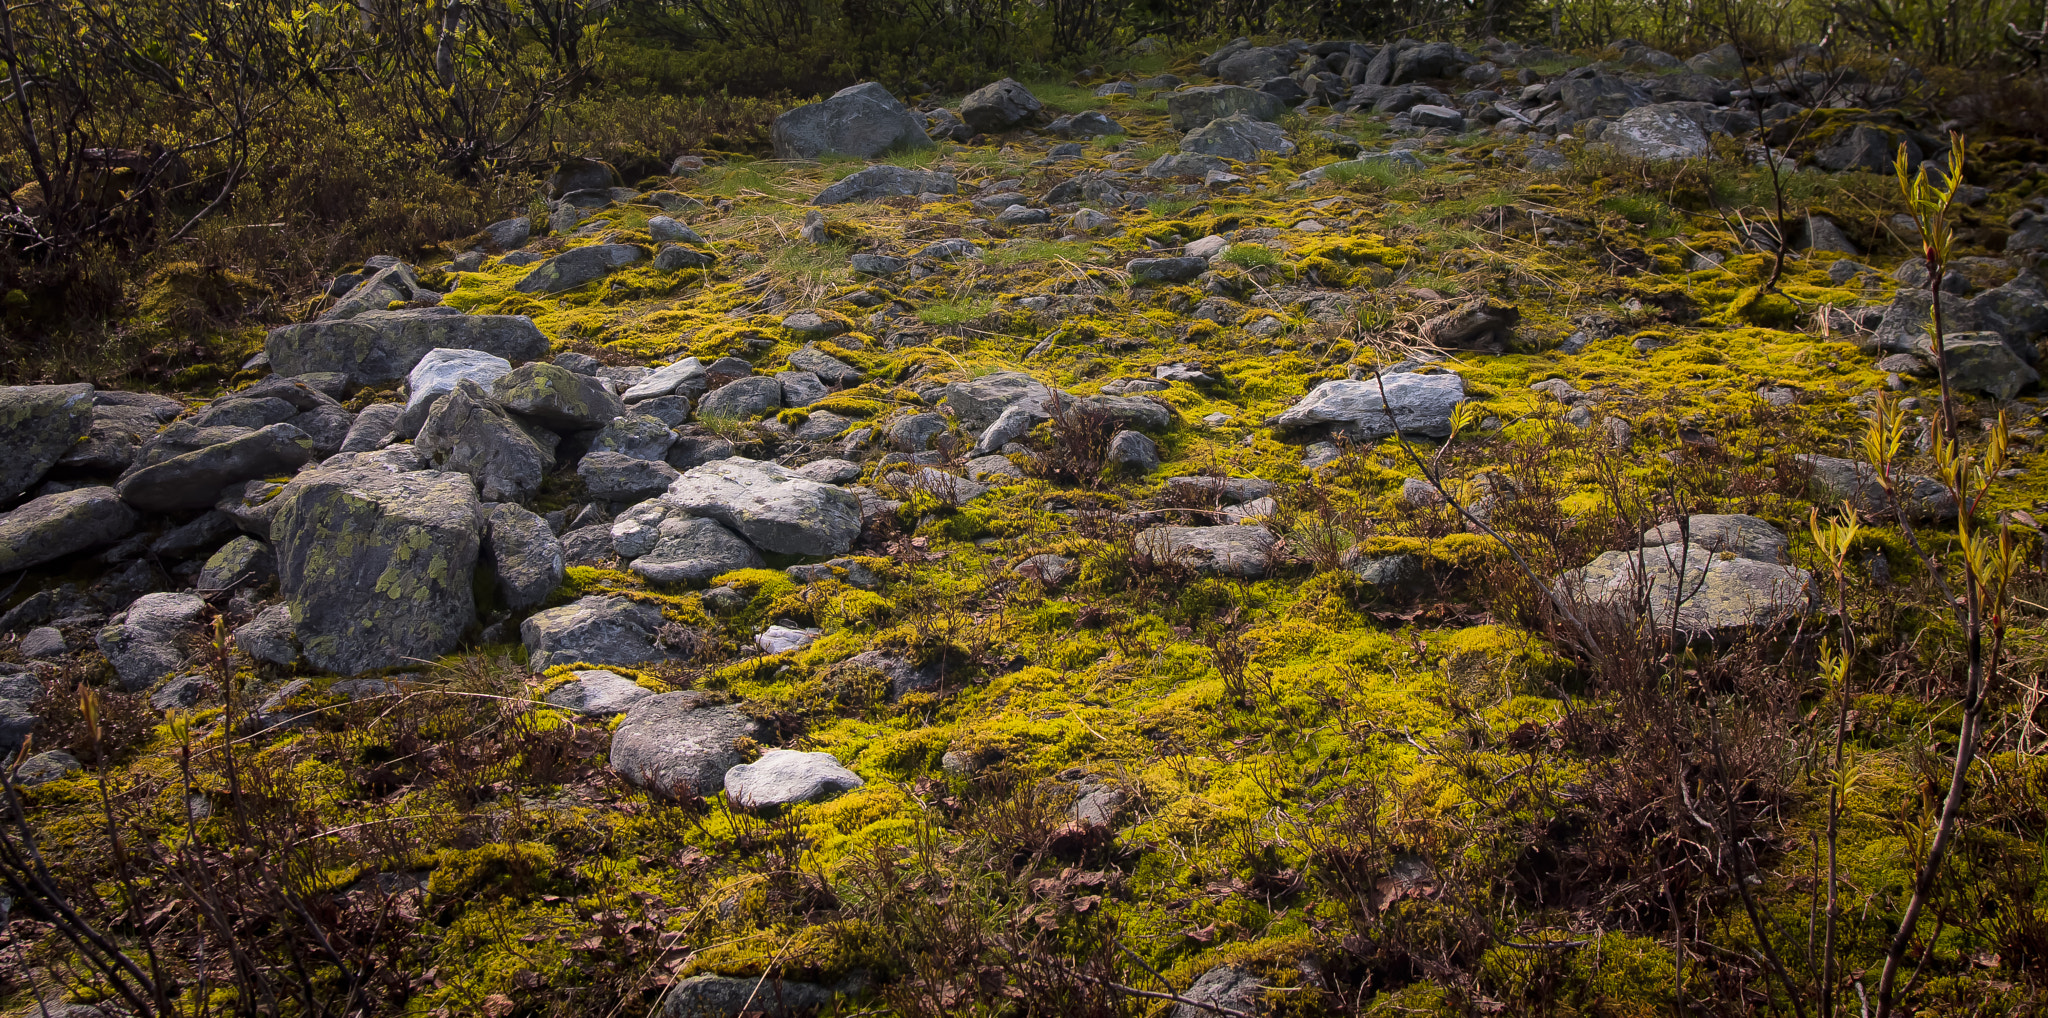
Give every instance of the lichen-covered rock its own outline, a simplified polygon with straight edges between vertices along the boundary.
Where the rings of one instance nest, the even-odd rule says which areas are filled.
[[[823,189],[810,203],[818,206],[873,201],[888,197],[917,195],[925,193],[954,194],[958,188],[956,178],[948,173],[882,164],[868,167],[847,176]]]
[[[526,315],[468,315],[448,306],[413,309],[366,311],[344,321],[322,321],[284,326],[271,331],[265,346],[274,370],[287,376],[323,371],[344,374],[351,388],[382,384],[404,378],[428,351],[439,348],[480,350],[516,362],[546,357],[550,343]]]
[[[1600,135],[1600,141],[1612,146],[1620,155],[1653,161],[1667,161],[1701,158],[1711,153],[1710,140],[1698,122],[1678,108],[1685,104],[1672,103],[1643,106],[1628,111]]]
[[[1295,151],[1296,147],[1282,127],[1242,113],[1237,113],[1212,121],[1187,133],[1179,144],[1183,152],[1207,155],[1243,162],[1251,162],[1267,154],[1286,155]]]
[[[346,435],[335,451],[342,453],[371,452],[386,447],[397,439],[399,426],[404,414],[404,406],[396,403],[376,403],[365,407],[356,414]]]
[[[819,802],[863,786],[865,782],[828,753],[812,753],[778,749],[764,752],[756,761],[737,765],[729,769],[724,778],[725,792],[735,805],[751,811],[768,812],[795,805]]]
[[[1276,563],[1277,550],[1274,535],[1263,526],[1226,525],[1212,527],[1160,526],[1141,531],[1134,542],[1139,554],[1156,563],[1169,564],[1201,572],[1240,578],[1260,578],[1266,576]]]
[[[342,454],[295,478],[278,496],[271,528],[280,581],[293,627],[307,662],[324,671],[348,674],[436,658],[454,649],[475,615],[471,584],[481,542],[482,516],[472,481],[463,474],[438,471],[394,472],[371,454]]]
[[[85,487],[43,496],[0,515],[0,574],[10,573],[50,562],[87,549],[113,543],[133,532],[139,522],[136,514],[112,487]]]
[[[508,410],[558,432],[568,432],[600,427],[624,412],[623,401],[595,377],[574,372],[553,364],[529,363],[511,370],[490,383],[491,397]]]
[[[255,660],[287,667],[296,664],[299,658],[299,649],[289,609],[286,605],[274,605],[264,609],[248,622],[234,630],[232,637],[235,646]]]
[[[558,664],[582,663],[631,667],[675,659],[676,655],[657,645],[654,636],[666,624],[659,608],[620,597],[593,595],[563,606],[538,612],[521,624],[521,637],[529,652],[529,668],[537,673]]]
[[[1247,1014],[1257,1014],[1262,1011],[1266,988],[1256,975],[1238,965],[1222,965],[1211,969],[1195,980],[1182,995],[1190,1000]],[[1173,1008],[1169,1018],[1215,1018],[1217,1012],[1196,1004],[1180,1003]]]
[[[291,473],[311,458],[310,439],[292,424],[278,423],[150,465],[121,479],[118,490],[123,501],[138,509],[151,512],[172,512],[213,506],[226,486],[259,478]]]
[[[1396,373],[1378,379],[1330,381],[1318,386],[1300,401],[1272,421],[1282,431],[1328,425],[1333,431],[1364,439],[1378,439],[1401,433],[1443,438],[1450,434],[1452,412],[1465,399],[1463,378],[1453,373],[1432,374]]]
[[[148,593],[132,603],[125,612],[115,616],[97,635],[97,646],[114,667],[123,691],[140,691],[174,672],[190,654],[186,642],[196,636],[198,619],[205,611],[205,602],[189,593]]]
[[[822,102],[795,107],[777,116],[770,126],[770,143],[776,159],[811,160],[830,153],[872,160],[892,151],[931,147],[931,142],[918,119],[884,85],[867,81],[841,90]]]
[[[832,1002],[832,992],[817,985],[766,977],[739,978],[715,975],[697,975],[676,983],[664,998],[661,1018],[740,1018],[744,1014],[761,1014],[773,1018],[803,1018],[822,1009]]]
[[[775,378],[768,376],[750,376],[737,379],[707,393],[699,403],[698,414],[700,418],[727,418],[744,421],[756,420],[780,408],[781,404],[781,386]]]
[[[696,357],[688,357],[658,368],[634,384],[620,396],[625,404],[677,394],[699,396],[709,387],[708,370]]]
[[[61,466],[101,472],[117,472],[127,468],[146,441],[157,433],[165,422],[164,418],[147,407],[97,404],[91,410],[91,419],[85,437],[71,446],[56,462]]]
[[[1275,121],[1287,110],[1282,101],[1268,93],[1236,85],[1215,85],[1190,88],[1170,93],[1167,97],[1167,107],[1171,126],[1175,131],[1186,132],[1219,119],[1241,113],[1258,120]]]
[[[649,460],[663,460],[676,438],[674,431],[659,418],[634,412],[628,412],[615,417],[605,424],[591,444],[591,452],[613,452],[631,458]]]
[[[654,794],[672,799],[714,795],[724,789],[725,773],[745,760],[737,743],[742,739],[757,739],[761,733],[759,724],[738,706],[718,703],[711,695],[695,690],[652,695],[633,704],[614,730],[610,748],[610,766],[626,782]]]
[[[1008,408],[1018,405],[1041,407],[1050,399],[1052,391],[1047,385],[1030,375],[1020,372],[997,372],[969,380],[949,383],[943,393],[946,406],[951,409],[963,432],[978,434],[995,422]]]
[[[453,391],[430,413],[414,444],[437,468],[469,475],[485,502],[522,502],[532,499],[553,462],[551,433],[529,431],[487,395],[480,385],[466,378],[458,381]]]
[[[70,385],[14,386],[0,387],[0,500],[11,499],[30,490],[78,441],[86,437],[92,428],[95,403],[93,386],[83,383]]]
[[[421,286],[412,268],[404,263],[395,263],[378,269],[355,285],[319,316],[321,321],[340,321],[356,317],[365,312],[386,310],[394,303],[410,303],[423,300],[438,301],[440,295]],[[285,374],[295,374],[299,372],[281,372]]]
[[[678,478],[661,499],[694,515],[712,518],[743,536],[755,546],[769,553],[804,555],[835,555],[845,553],[861,530],[860,502],[853,494],[836,486],[821,484],[776,464],[735,457],[696,466]]]
[[[2001,400],[2010,400],[2024,389],[2040,381],[2039,372],[2020,357],[1998,332],[1959,332],[1946,335],[1944,345],[1949,384],[1954,388],[1966,392],[1980,392]],[[1931,339],[1914,350],[1932,361],[1934,357]]]
[[[660,495],[682,475],[665,461],[638,458],[611,451],[593,451],[578,461],[577,474],[589,496],[607,502],[635,502]]]
[[[625,244],[601,244],[567,250],[537,265],[513,287],[520,293],[555,293],[572,289],[602,278],[618,268],[640,260],[645,254],[639,247]]]
[[[566,564],[561,543],[542,517],[514,503],[499,503],[489,507],[485,517],[485,530],[480,559],[494,579],[499,599],[506,608],[516,612],[539,605],[563,582]]]
[[[821,350],[814,344],[807,344],[790,354],[788,361],[791,369],[809,372],[815,375],[821,380],[836,386],[847,386],[859,383],[865,376],[860,370]]]
[[[264,541],[248,535],[242,535],[228,542],[208,559],[195,581],[195,589],[203,596],[214,596],[239,588],[256,588],[275,575],[275,555]]]
[[[1811,574],[1788,563],[1786,537],[1764,520],[1740,515],[1689,517],[1686,529],[1670,522],[1643,534],[1641,551],[1606,551],[1586,566],[1562,575],[1558,583],[1567,596],[1610,611],[1631,611],[1646,604],[1651,624],[1695,636],[1733,635],[1781,622],[1805,608]]]
[[[715,520],[696,517],[675,516],[664,519],[656,528],[654,545],[630,563],[630,570],[657,583],[679,583],[702,582],[737,569],[762,567],[766,564],[754,547]]]
[[[987,133],[1004,130],[1022,123],[1043,108],[1043,103],[1024,86],[1009,77],[974,90],[961,101],[960,114],[963,121],[976,132]]]
[[[461,349],[435,349],[427,353],[407,375],[407,404],[398,426],[401,433],[409,436],[417,434],[440,399],[453,392],[460,381],[468,380],[486,389],[512,370],[511,364],[503,358],[481,351]]]
[[[1799,454],[1792,457],[1794,462],[1810,471],[1810,486],[1815,500],[1824,511],[1847,500],[1860,512],[1882,519],[1892,518],[1894,511],[1893,499],[1886,491],[1875,469],[1868,462],[1813,454]],[[1896,471],[1892,477],[1898,500],[1910,520],[1919,523],[1943,523],[1955,520],[1958,512],[1954,497],[1938,479]]]
[[[594,669],[573,672],[572,680],[554,688],[544,698],[546,703],[586,716],[605,717],[626,712],[634,703],[657,694],[630,679],[608,670]]]

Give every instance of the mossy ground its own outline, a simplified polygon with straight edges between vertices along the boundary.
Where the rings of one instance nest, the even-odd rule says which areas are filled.
[[[1243,194],[1166,186],[1109,232],[1068,240],[1059,227],[992,228],[968,199],[981,184],[1015,178],[1032,194],[1081,170],[1143,165],[1102,145],[1047,166],[1044,141],[1021,135],[909,158],[960,177],[958,200],[830,207],[827,245],[797,240],[811,194],[856,165],[733,161],[659,184],[707,203],[684,218],[720,257],[713,269],[663,273],[643,262],[565,295],[519,295],[516,266],[449,275],[447,303],[467,311],[529,315],[557,343],[623,363],[736,354],[772,371],[803,342],[779,325],[786,312],[816,307],[864,323],[863,290],[907,305],[900,350],[869,330],[828,348],[871,378],[812,407],[875,423],[925,404],[918,391],[996,370],[1026,370],[1080,394],[1181,361],[1217,379],[1158,393],[1177,413],[1158,474],[1258,476],[1286,485],[1272,524],[1293,560],[1271,578],[1239,583],[1146,565],[1132,551],[1125,509],[1172,518],[1155,479],[1111,480],[1092,495],[1029,479],[959,509],[919,501],[872,547],[890,582],[880,593],[758,569],[720,578],[748,598],[731,616],[621,571],[575,568],[555,602],[602,591],[652,600],[705,640],[699,664],[624,672],[653,688],[704,688],[747,702],[791,746],[834,753],[866,787],[772,820],[631,793],[602,767],[603,724],[523,701],[563,676],[525,676],[515,647],[487,647],[417,672],[401,701],[334,708],[313,724],[236,748],[292,830],[287,881],[322,902],[371,871],[426,873],[423,893],[371,928],[363,897],[334,906],[370,965],[395,974],[374,994],[409,1014],[643,1013],[663,985],[691,973],[778,974],[855,987],[841,1013],[1055,1011],[1021,973],[1109,971],[1140,986],[1181,988],[1225,960],[1261,973],[1278,1013],[1638,1015],[1782,1010],[1801,992],[1757,960],[1759,927],[1796,953],[1812,920],[1827,780],[1812,627],[1721,648],[1682,648],[1656,669],[1668,712],[1554,639],[1561,624],[1497,542],[1398,497],[1417,465],[1398,441],[1351,448],[1319,471],[1262,425],[1319,381],[1423,351],[1419,323],[1471,294],[1518,306],[1522,322],[1506,354],[1443,351],[1490,422],[1414,453],[1439,464],[1453,492],[1491,470],[1520,492],[1493,519],[1540,575],[1572,568],[1672,512],[1748,512],[1785,528],[1799,563],[1814,564],[1797,451],[1849,455],[1883,375],[1816,312],[1887,301],[1904,247],[1883,232],[1898,205],[1882,179],[1792,174],[1793,201],[1832,210],[1882,272],[1838,285],[1823,254],[1795,254],[1771,290],[1772,257],[1739,247],[1732,219],[1763,214],[1764,172],[1729,160],[1656,168],[1565,146],[1572,165],[1549,175],[1520,170],[1523,141],[1493,136],[1419,140],[1425,171],[1287,187],[1328,152],[1247,168]],[[1858,563],[1849,600],[1883,652],[1859,665],[1842,825],[1843,971],[1864,972],[1880,955],[1906,891],[1953,718],[1957,635],[1939,619],[1901,534],[1873,521],[1889,582]],[[2021,1014],[2039,1006],[2048,771],[2024,747],[1988,759],[1912,1001],[1926,1015]],[[133,826],[168,845],[240,838],[226,807],[186,829],[180,742],[215,714],[169,723],[117,764],[41,788],[28,800],[59,866],[99,872],[99,781]],[[1232,238],[1234,319],[1195,320],[1196,287],[1132,287],[1125,262],[1217,232]],[[898,283],[856,278],[847,254],[970,237],[988,251]],[[1035,85],[1053,111],[1104,110],[1140,145],[1168,145],[1163,103]],[[1351,550],[1424,555],[1435,586],[1410,600],[1383,600],[1341,566]],[[943,667],[942,688],[889,701],[884,682],[840,662],[879,646]],[[1556,377],[1600,397],[1598,414],[1630,425],[1619,446],[1528,385]],[[1719,803],[1748,826],[1738,864],[1677,810],[1688,796]],[[2027,443],[1987,511],[2042,508],[2045,476]],[[641,243],[655,206],[604,209],[605,227],[558,241]],[[1121,793],[1114,830],[1077,828],[1065,811],[1083,786]],[[2018,179],[1964,217],[1979,248],[2037,180]],[[760,657],[749,634],[777,620],[825,630],[804,650]],[[1026,988],[985,997],[979,971],[946,951],[974,943]],[[1041,551],[1070,556],[1079,575],[1052,589],[1008,569]],[[2038,750],[2032,700],[2006,689],[1995,725]],[[2041,618],[2030,606],[2007,643],[2038,676]],[[1966,420],[2003,410],[2038,439],[2037,403],[1968,400]],[[196,766],[198,794],[227,804],[215,750]],[[1559,346],[1595,317],[1608,326],[1578,353]],[[1753,925],[1729,881],[1745,882],[1764,919]],[[1376,124],[1339,123],[1365,145],[1385,144]],[[1719,738],[1712,764],[1683,738]],[[1793,389],[1791,405],[1765,403],[1763,387]],[[1679,758],[1699,770],[1658,785]]]

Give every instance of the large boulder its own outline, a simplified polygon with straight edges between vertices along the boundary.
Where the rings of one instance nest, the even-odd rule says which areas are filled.
[[[56,462],[62,466],[98,472],[119,472],[130,466],[140,448],[183,408],[181,403],[167,415],[161,411],[147,406],[111,404],[100,401],[101,393],[96,396],[89,427],[83,439],[70,446]]]
[[[520,293],[554,293],[569,290],[602,278],[618,268],[640,260],[645,254],[638,246],[624,244],[599,244],[567,250],[537,265],[513,287]]]
[[[1429,43],[1401,52],[1396,59],[1388,83],[1397,85],[1406,82],[1453,77],[1470,62],[1453,44],[1440,41]]]
[[[1182,139],[1179,148],[1184,152],[1208,155],[1243,162],[1253,161],[1268,153],[1279,155],[1291,154],[1297,148],[1280,126],[1241,113],[1237,113],[1212,121],[1187,133]]]
[[[887,197],[910,196],[926,193],[953,194],[959,189],[954,174],[882,164],[857,171],[824,188],[810,203],[817,206],[876,201]]]
[[[1271,422],[1283,431],[1323,426],[1356,438],[1374,440],[1400,433],[1443,438],[1451,434],[1451,414],[1464,398],[1464,379],[1453,373],[1432,374],[1395,373],[1376,379],[1331,381],[1322,384]]]
[[[1011,406],[1020,404],[1041,407],[1050,399],[1052,390],[1044,383],[1024,372],[998,372],[969,380],[950,383],[943,390],[945,405],[950,408],[963,433],[979,433],[991,425]]]
[[[55,560],[87,549],[113,543],[135,531],[138,517],[113,488],[101,486],[76,489],[37,498],[0,516],[0,574],[12,573]]]
[[[800,348],[789,355],[788,361],[791,369],[810,372],[823,381],[836,386],[844,386],[859,383],[865,376],[860,370],[821,350],[813,343]]]
[[[69,385],[16,386],[0,387],[0,500],[10,500],[28,491],[92,429],[95,403],[93,385],[81,383]]]
[[[700,402],[697,411],[700,419],[723,418],[753,422],[781,408],[781,383],[771,376],[749,376],[737,379],[708,393]]]
[[[666,622],[659,608],[623,597],[591,595],[570,604],[536,613],[521,623],[521,637],[529,652],[529,668],[537,673],[555,665],[581,662],[602,665],[634,666],[676,659],[675,655],[657,644],[654,637]]]
[[[122,613],[115,615],[97,637],[97,646],[114,667],[122,690],[132,692],[144,689],[172,673],[184,663],[189,654],[186,642],[197,633],[196,624],[205,610],[205,602],[195,595],[180,593],[152,593],[137,599]]]
[[[561,543],[542,517],[514,503],[499,503],[489,507],[485,520],[485,534],[481,549],[481,562],[495,580],[499,598],[506,609],[519,611],[539,605],[562,583],[565,575],[565,559]]]
[[[2001,400],[2011,400],[2022,390],[2040,380],[2039,372],[2023,360],[1998,332],[1951,333],[1945,337],[1944,348],[1949,384],[1956,389],[1987,394]],[[1931,340],[1913,350],[1932,364],[1934,355]]]
[[[546,357],[551,344],[526,315],[468,315],[446,306],[392,311],[366,311],[344,321],[322,321],[283,326],[270,332],[265,347],[274,371],[285,376],[327,371],[345,375],[351,388],[383,384],[405,378],[422,357],[436,348],[481,350],[516,362]]]
[[[511,364],[505,359],[483,351],[460,349],[436,349],[427,353],[408,373],[406,406],[399,423],[400,434],[416,435],[439,399],[453,392],[458,382],[467,379],[483,387],[491,387],[497,379],[513,370]]]
[[[845,88],[821,102],[796,107],[777,116],[771,125],[770,139],[775,159],[811,160],[830,153],[872,160],[893,151],[928,147],[932,145],[919,120],[880,83],[866,82]]]
[[[274,499],[279,504],[270,526],[282,591],[305,658],[317,668],[345,674],[434,659],[454,649],[475,617],[471,583],[481,544],[482,516],[472,481],[463,474],[437,471],[397,471],[377,453],[341,454],[293,479]]]
[[[794,805],[818,802],[863,786],[864,781],[842,765],[833,754],[776,749],[764,752],[755,762],[739,764],[729,769],[724,777],[725,791],[733,804],[750,811],[770,812]]]
[[[532,499],[553,462],[552,433],[529,431],[484,392],[476,382],[462,378],[450,394],[430,413],[414,444],[438,468],[469,475],[485,502],[522,502]]]
[[[717,520],[765,552],[809,556],[839,555],[847,551],[861,530],[860,501],[854,494],[836,486],[818,483],[779,465],[734,456],[691,468],[670,487],[661,500],[695,515]]]
[[[659,583],[705,582],[716,576],[739,569],[765,567],[765,562],[754,547],[715,520],[699,517],[671,516],[657,526],[654,546],[628,565],[631,571]]]
[[[1171,125],[1175,131],[1186,132],[1216,120],[1238,114],[1264,121],[1276,121],[1286,110],[1285,103],[1269,93],[1236,85],[1216,85],[1190,88],[1170,93],[1167,97],[1167,106]]]
[[[1160,526],[1141,531],[1134,541],[1139,555],[1155,563],[1171,564],[1204,573],[1254,579],[1266,576],[1274,566],[1277,555],[1277,543],[1273,534],[1262,526],[1225,525],[1212,527]]]
[[[1704,157],[1712,153],[1708,135],[1694,119],[1675,107],[1683,104],[1657,104],[1630,109],[1602,133],[1599,138],[1621,155],[1653,161],[1669,161]]]
[[[1268,79],[1287,76],[1293,68],[1295,56],[1293,51],[1283,47],[1251,47],[1229,55],[1215,65],[1214,76],[1233,85],[1248,85]]]
[[[1683,530],[1677,522],[1664,524],[1643,534],[1641,551],[1606,551],[1586,566],[1558,578],[1565,594],[1589,605],[1620,613],[1647,608],[1651,625],[1697,637],[1734,635],[1783,621],[1805,608],[1811,574],[1789,564],[1787,538],[1766,521],[1745,515],[1695,515]]]
[[[514,369],[490,383],[492,397],[508,410],[558,432],[569,432],[601,427],[624,412],[624,403],[595,377],[576,373],[553,364],[530,363]]]
[[[1021,84],[1010,78],[1004,78],[974,91],[964,98],[960,107],[960,117],[975,132],[988,133],[1004,130],[1022,123],[1043,108],[1043,103]]]
[[[310,438],[292,424],[278,423],[153,464],[124,477],[119,484],[120,498],[135,508],[150,512],[170,512],[204,508],[214,505],[227,485],[267,477],[291,473],[311,459]]]
[[[660,694],[634,702],[614,731],[610,747],[610,766],[628,783],[659,796],[675,799],[714,795],[723,789],[727,771],[745,761],[738,741],[762,736],[760,724],[737,705],[719,703],[713,695],[698,690]]]
[[[594,499],[609,502],[635,502],[662,494],[681,474],[665,461],[639,458],[612,451],[593,451],[580,459],[577,466],[577,475],[584,485],[586,493]]]
[[[1604,73],[1593,73],[1567,79],[1560,83],[1560,101],[1566,110],[1581,119],[1593,117],[1619,117],[1637,107],[1650,104],[1651,97],[1643,90],[1618,76]]]

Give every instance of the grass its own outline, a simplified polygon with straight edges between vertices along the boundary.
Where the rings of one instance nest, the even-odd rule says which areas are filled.
[[[1280,264],[1282,259],[1279,254],[1262,245],[1246,243],[1231,245],[1224,254],[1225,260],[1240,267],[1249,269]]]
[[[982,318],[994,310],[994,300],[990,298],[951,298],[924,305],[917,312],[918,319],[925,324],[937,327],[952,327]]]
[[[999,245],[989,249],[982,260],[990,266],[1001,267],[1035,264],[1052,264],[1059,259],[1078,262],[1086,261],[1093,257],[1088,245],[1083,243],[1036,240],[1028,240],[1021,243]]]

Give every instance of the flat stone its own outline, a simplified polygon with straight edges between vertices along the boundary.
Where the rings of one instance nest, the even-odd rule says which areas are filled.
[[[616,596],[591,595],[567,605],[542,611],[527,618],[521,625],[521,637],[529,652],[529,669],[538,673],[556,665],[578,663],[632,667],[679,658],[654,642],[654,635],[666,622],[659,608]]]
[[[715,520],[698,517],[672,516],[661,521],[655,529],[653,546],[630,563],[630,570],[657,583],[705,582],[725,573],[740,569],[765,567],[766,563],[754,547]]]
[[[1209,527],[1159,526],[1140,531],[1135,542],[1138,553],[1155,562],[1171,563],[1200,572],[1254,579],[1266,576],[1275,563],[1276,541],[1271,532],[1260,526],[1228,525]]]
[[[952,174],[883,164],[868,167],[847,176],[823,189],[810,203],[816,206],[875,201],[883,198],[933,193],[947,195],[957,193],[957,181]]]
[[[760,725],[737,706],[717,703],[711,695],[697,690],[659,694],[641,699],[631,705],[614,731],[610,747],[610,766],[628,783],[661,797],[679,799],[714,795],[723,790],[726,772],[745,761],[736,744],[741,738],[756,739],[761,735]]]
[[[1784,621],[1804,608],[1812,574],[1788,564],[1786,537],[1765,521],[1749,516],[1691,516],[1688,535],[1672,522],[1644,533],[1641,557],[1626,551],[1607,551],[1583,567],[1558,578],[1567,595],[1609,610],[1627,612],[1647,603],[1652,625],[1675,628],[1691,636],[1719,636],[1743,632]]]
[[[665,461],[638,458],[611,451],[592,451],[578,462],[577,473],[587,494],[596,499],[609,502],[635,502],[662,494],[683,475]]]
[[[544,697],[544,702],[584,716],[606,717],[626,712],[633,704],[657,694],[632,680],[611,671],[598,669],[574,671],[572,680],[556,687]]]
[[[644,255],[640,248],[623,244],[601,244],[567,250],[537,265],[514,285],[514,290],[521,293],[552,293],[566,291],[603,278],[616,269],[640,260]]]
[[[1397,425],[1401,433],[1447,438],[1451,431],[1451,414],[1464,398],[1464,379],[1453,373],[1431,374],[1400,373],[1383,376],[1383,380],[1341,380],[1325,382],[1271,422],[1283,430],[1327,426],[1359,439],[1378,439],[1394,435]],[[1391,422],[1387,410],[1392,409]]]
[[[819,802],[864,786],[864,781],[845,767],[831,754],[776,749],[765,752],[753,763],[737,765],[728,770],[724,779],[728,799],[741,808],[752,811],[771,811],[795,805]]]
[[[216,502],[222,489],[230,484],[293,472],[311,458],[310,438],[291,424],[279,423],[154,464],[126,476],[119,484],[120,499],[138,509],[150,512],[172,512],[210,507]]]
[[[0,573],[10,573],[51,562],[88,549],[114,543],[131,534],[138,526],[138,517],[113,488],[101,486],[74,489],[36,498],[0,516]]]

